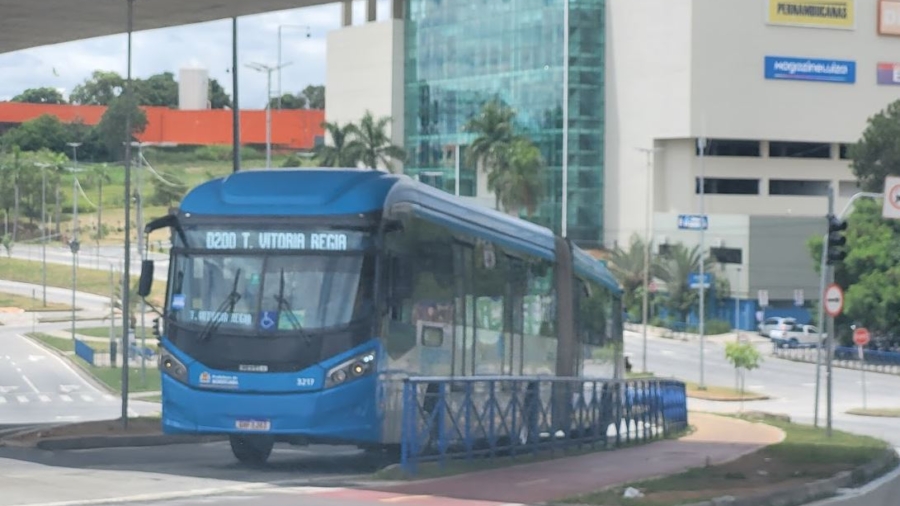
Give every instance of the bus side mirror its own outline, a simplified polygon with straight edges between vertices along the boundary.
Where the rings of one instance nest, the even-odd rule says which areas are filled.
[[[154,264],[153,260],[144,260],[142,263],[141,273],[139,281],[138,291],[138,295],[145,298],[150,293],[153,280]]]

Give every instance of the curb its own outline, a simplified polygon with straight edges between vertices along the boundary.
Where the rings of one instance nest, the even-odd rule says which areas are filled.
[[[136,436],[93,436],[66,438],[56,438],[37,441],[34,447],[39,449],[52,451],[65,450],[77,450],[107,448],[136,447],[161,446],[181,444],[192,444],[225,441],[226,436],[201,436],[179,435],[138,435]]]

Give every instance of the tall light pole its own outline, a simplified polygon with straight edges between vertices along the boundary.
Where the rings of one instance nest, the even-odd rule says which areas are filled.
[[[704,355],[705,349],[705,292],[706,288],[705,277],[705,231],[706,227],[705,208],[705,172],[704,159],[707,140],[705,137],[701,137],[698,141],[700,163],[699,192],[699,204],[701,219],[700,237],[699,280],[699,325],[700,357],[700,380],[698,385],[701,390],[705,388],[705,377],[704,373],[705,363],[705,359]]]
[[[42,295],[43,306],[47,307],[46,293],[47,295],[46,266],[46,243],[47,239],[46,228],[46,168],[50,165],[45,163],[34,163],[41,169],[42,183],[41,220],[42,270]]]
[[[123,348],[122,348],[121,415],[123,426],[127,429],[128,421],[129,365],[128,330],[130,321],[129,317],[130,275],[130,237],[131,146],[130,142],[125,142],[125,177],[124,181],[125,213],[124,265],[122,287]],[[129,104],[126,115],[126,129],[127,141],[131,141],[132,129],[132,77],[134,0],[127,0],[127,73],[124,94]]]
[[[642,372],[647,372],[647,336],[649,312],[649,281],[652,204],[653,159],[653,155],[662,148],[635,148],[639,151],[646,154],[647,162],[647,176],[645,220],[644,258],[643,281],[642,314],[643,329],[642,330]]]
[[[274,67],[257,63],[251,63],[246,65],[247,67],[257,71],[267,73],[267,88],[266,111],[266,169],[271,168],[271,99],[272,73],[281,69],[291,64],[291,61]]]
[[[566,238],[568,225],[568,144],[569,102],[569,32],[570,28],[569,17],[569,0],[564,0],[563,26],[563,91],[562,106],[563,112],[562,147],[562,179],[561,184],[562,188],[561,203],[561,236]]]
[[[311,27],[306,25],[296,25],[286,24],[278,26],[277,64],[278,69],[277,92],[277,101],[279,111],[282,107],[282,98],[283,94],[282,87],[282,74],[281,70],[282,62],[282,28],[297,28],[306,30],[306,38],[311,38]]]
[[[73,159],[74,163],[73,176],[73,213],[72,238],[70,243],[70,247],[72,254],[72,309],[71,336],[73,341],[75,340],[76,330],[76,292],[77,270],[77,255],[79,246],[78,237],[78,187],[77,172],[78,168],[77,153],[77,148],[82,144],[78,142],[71,142],[66,144],[73,148]]]

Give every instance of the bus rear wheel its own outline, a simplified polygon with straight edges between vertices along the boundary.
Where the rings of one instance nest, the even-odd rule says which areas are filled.
[[[271,454],[274,444],[274,439],[263,436],[245,436],[229,435],[230,444],[233,454],[241,463],[255,465],[260,465],[265,463]]]

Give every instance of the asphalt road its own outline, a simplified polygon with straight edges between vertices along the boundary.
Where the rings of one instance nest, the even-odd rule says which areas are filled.
[[[745,382],[748,390],[769,395],[771,400],[744,402],[744,410],[759,410],[787,414],[800,423],[813,423],[815,395],[815,365],[784,360],[768,355],[769,345],[760,347],[767,353],[760,368],[747,374]],[[837,368],[833,369],[833,428],[879,437],[900,448],[900,435],[896,419],[854,416],[845,413],[849,409],[862,407],[862,380],[860,371]],[[658,375],[671,376],[698,384],[700,376],[699,342],[648,337],[648,369]],[[900,376],[866,372],[867,407],[899,408],[900,402],[897,393],[900,389]],[[724,345],[707,340],[704,355],[704,380],[707,385],[734,387],[735,383],[734,367],[724,359]],[[713,402],[689,399],[689,408],[713,412],[735,412],[741,408],[739,403]],[[638,333],[625,332],[625,351],[633,354],[634,371],[640,370],[642,357],[642,339]],[[823,366],[819,421],[823,427],[826,419],[825,386],[825,369]]]
[[[78,256],[79,267],[106,270],[112,266],[118,273],[121,269],[124,258],[123,246],[101,246],[99,252],[94,244],[83,244]],[[72,259],[72,254],[68,248],[55,243],[46,247],[46,259],[48,263],[67,265],[71,265]],[[15,258],[33,261],[41,261],[43,257],[41,246],[33,244],[16,244],[12,250],[11,256]],[[151,252],[149,256],[156,263],[154,275],[154,279],[165,279],[168,269],[168,256],[158,253]],[[135,245],[132,249],[131,262],[131,271],[133,275],[139,275],[142,264]]]
[[[87,377],[73,365],[57,354],[23,335],[32,330],[32,323],[26,318],[0,327],[0,425],[38,424],[113,419],[121,416],[121,402],[118,396],[111,395]],[[104,305],[108,305],[108,299],[94,295],[76,292],[76,303],[86,311],[101,314],[105,313]],[[159,404],[134,400],[129,403],[129,415],[134,416],[159,412]],[[0,281],[0,291],[26,294],[30,296],[33,290],[41,291],[39,286],[4,281]],[[47,297],[49,302],[67,302],[71,300],[71,291],[48,287]],[[67,329],[72,324],[66,322],[36,325],[36,330]],[[93,325],[99,324],[87,322],[82,324]]]

